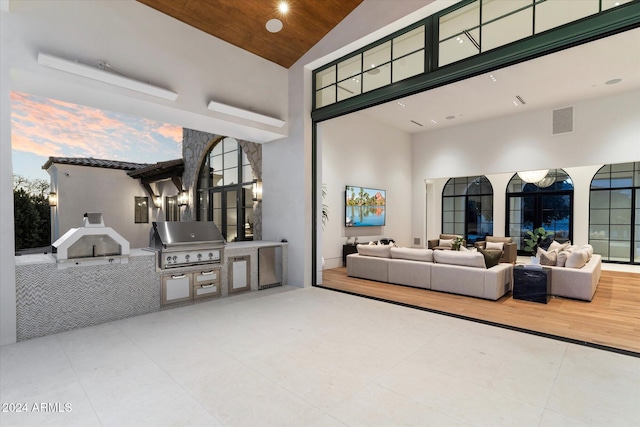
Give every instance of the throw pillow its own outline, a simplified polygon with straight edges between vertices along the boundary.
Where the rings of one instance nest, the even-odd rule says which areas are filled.
[[[433,259],[435,263],[464,266],[485,269],[486,267],[484,257],[479,253],[444,250],[437,250],[433,252]]]
[[[453,239],[439,239],[439,243],[438,246],[448,248],[452,248],[452,245]]]
[[[485,249],[493,249],[500,250],[500,251],[504,250],[504,242],[494,242],[486,241],[484,250]]]
[[[359,244],[357,246],[357,250],[360,255],[366,256],[387,258],[391,258],[391,251],[390,253],[391,247],[388,245],[369,245]]]
[[[566,263],[566,261],[568,257],[571,253],[570,251],[565,250],[558,253],[556,261],[556,266],[560,267],[564,267]]]
[[[588,260],[588,254],[586,250],[580,249],[571,253],[567,258],[565,265],[566,268],[581,268],[585,265]]]
[[[560,243],[554,240],[555,241],[552,241],[548,249],[546,250],[557,250],[557,252],[560,252],[564,250],[568,247],[570,246],[570,242],[562,243]]]
[[[391,247],[390,254],[391,252],[391,258],[398,259],[405,259],[417,261],[433,262],[433,249],[411,248],[407,248]]]
[[[588,259],[592,259],[591,258],[593,254],[593,249],[592,245],[588,244],[584,244],[580,249],[582,249],[586,251],[588,255]]]
[[[478,252],[482,254],[485,260],[485,264],[487,269],[499,264],[499,261],[502,256],[502,251],[493,249],[486,249],[478,248]]]
[[[556,250],[551,250],[547,251],[543,250],[540,248],[538,248],[538,252],[537,254],[540,259],[540,265],[553,266],[555,266],[557,261],[557,256],[558,254]]]

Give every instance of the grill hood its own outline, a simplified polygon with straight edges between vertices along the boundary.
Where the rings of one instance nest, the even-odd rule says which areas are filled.
[[[192,222],[153,222],[155,247],[158,248],[168,249],[188,246],[189,247],[204,245],[225,245],[225,240],[221,233],[213,222],[196,221]]]

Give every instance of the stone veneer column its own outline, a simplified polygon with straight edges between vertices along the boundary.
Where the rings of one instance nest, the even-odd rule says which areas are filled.
[[[204,156],[212,146],[213,143],[224,138],[224,136],[183,128],[183,143],[182,147],[185,171],[182,176],[184,188],[189,192],[190,198],[190,204],[181,211],[181,221],[191,221],[195,220],[196,216],[194,211],[196,194],[195,194],[198,175]],[[237,140],[240,146],[247,156],[251,165],[253,172],[257,179],[262,179],[262,146],[259,144],[242,140]],[[254,202],[253,206],[254,212],[254,240],[262,240],[262,209],[261,202]]]

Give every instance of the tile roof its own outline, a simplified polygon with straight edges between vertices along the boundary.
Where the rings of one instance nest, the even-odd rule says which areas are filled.
[[[75,157],[49,157],[48,161],[41,168],[47,170],[53,163],[95,167],[132,171],[150,166],[149,164],[143,163],[138,163],[119,161],[102,159]]]

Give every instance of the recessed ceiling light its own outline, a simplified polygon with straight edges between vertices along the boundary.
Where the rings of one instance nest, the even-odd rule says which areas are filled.
[[[449,120],[455,119],[455,116],[451,115],[449,116],[447,116],[446,119]]]
[[[281,13],[285,14],[288,12],[289,8],[288,2],[282,1],[278,4],[278,9]]]
[[[276,33],[282,30],[283,26],[283,22],[278,19],[274,18],[267,21],[266,25],[266,29],[270,32],[272,33]]]
[[[489,76],[492,81],[495,82],[497,81],[496,77],[492,74],[489,75]]]
[[[622,79],[620,78],[616,78],[605,82],[606,85],[609,85],[616,84],[622,81]]]
[[[439,123],[435,120],[431,119],[430,121],[435,124]]]
[[[407,106],[403,103],[399,101],[398,100],[397,104],[402,107],[406,107]]]

